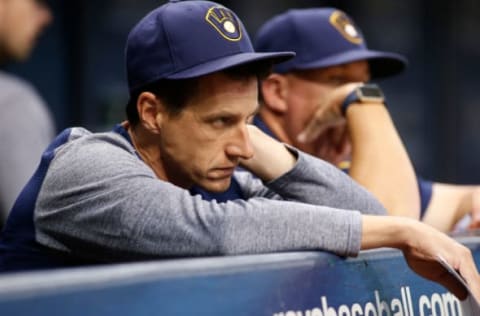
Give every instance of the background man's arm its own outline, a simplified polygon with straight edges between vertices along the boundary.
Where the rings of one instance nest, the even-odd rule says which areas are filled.
[[[376,104],[352,104],[347,110],[346,117],[352,143],[352,153],[350,171],[350,176],[364,186],[378,198],[386,208],[390,215],[406,216],[418,219],[420,205],[415,172],[408,155],[385,106]]]
[[[470,228],[480,228],[480,186],[458,185],[439,183],[433,183],[432,196],[429,204],[423,219],[424,222],[442,231],[446,232],[451,231],[458,222],[465,216],[471,214]]]
[[[420,214],[420,202],[415,173],[408,155],[385,106],[377,103],[353,103],[346,109],[346,125],[349,131],[349,135],[352,145],[352,153],[350,171],[350,176],[374,194],[382,203],[391,215],[397,215],[406,216],[418,219]],[[342,116],[340,106],[353,89],[358,86],[358,82],[341,86],[333,91],[325,103],[317,112],[301,136],[306,141],[312,141],[325,130],[324,126],[334,117]]]

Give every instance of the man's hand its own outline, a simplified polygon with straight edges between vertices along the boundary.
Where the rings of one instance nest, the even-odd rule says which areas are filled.
[[[379,247],[393,247],[402,250],[406,260],[411,269],[421,276],[438,283],[445,287],[460,299],[464,299],[468,294],[460,283],[440,263],[438,258],[441,257],[458,272],[465,280],[477,301],[480,301],[480,278],[470,250],[445,234],[431,227],[416,220],[402,217],[369,216],[363,215],[362,249],[369,249]]]
[[[296,158],[283,144],[269,136],[253,125],[248,125],[248,129],[251,143],[254,150],[254,156],[250,159],[240,161],[241,166],[245,168],[265,181],[270,181],[282,175],[292,169],[296,162]]]
[[[438,256],[443,257],[466,281],[477,301],[480,301],[480,278],[470,250],[442,233],[425,225],[419,225],[416,229],[419,238],[411,238],[410,244],[403,251],[408,265],[418,274],[430,280],[440,283],[460,299],[465,299],[467,295],[466,291],[458,280],[441,265],[438,260]]]
[[[327,129],[320,134],[315,143],[318,144],[314,154],[318,157],[329,162],[338,167],[341,167],[340,164],[346,161],[349,161],[351,156],[352,147],[346,122]]]
[[[326,97],[325,101],[320,104],[309,123],[302,132],[298,135],[297,139],[299,142],[308,143],[317,139],[323,132],[329,128],[337,126],[345,123],[345,119],[341,112],[341,106],[347,96],[358,86],[362,85],[362,83],[349,83],[338,87],[331,91],[331,93]]]

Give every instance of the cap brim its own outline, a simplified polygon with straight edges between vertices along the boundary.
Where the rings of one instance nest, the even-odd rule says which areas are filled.
[[[398,54],[378,51],[370,50],[356,50],[352,51],[348,51],[340,54],[336,54],[327,58],[323,58],[320,60],[305,64],[293,68],[300,70],[328,67],[363,60],[367,60],[370,65],[370,70],[372,79],[390,76],[400,73],[405,69],[408,63],[407,59]]]
[[[271,63],[272,65],[286,61],[294,57],[296,53],[292,52],[262,53],[253,53],[241,53],[220,58],[194,66],[190,68],[175,72],[164,77],[166,79],[184,79],[202,76],[233,67],[256,62],[260,62]]]

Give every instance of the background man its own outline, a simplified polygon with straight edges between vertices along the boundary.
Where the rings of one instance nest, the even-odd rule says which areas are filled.
[[[381,200],[390,214],[422,218],[426,222],[444,231],[450,231],[454,224],[467,213],[473,210],[474,218],[471,227],[478,226],[477,214],[480,210],[476,197],[478,190],[473,186],[459,186],[436,183],[419,179],[418,184],[421,200],[420,213],[410,192],[417,187],[412,181],[412,168],[407,154],[388,113],[384,113],[383,129],[378,135],[367,137],[359,132],[349,119],[348,113],[344,117],[340,110],[341,103],[337,101],[335,96],[344,84],[351,82],[367,82],[374,79],[395,75],[403,70],[407,61],[400,55],[368,49],[360,30],[345,13],[334,8],[313,8],[309,9],[290,10],[271,19],[262,26],[256,37],[256,48],[260,51],[291,50],[297,53],[294,59],[276,66],[273,74],[263,82],[262,91],[264,102],[257,122],[283,141],[349,170],[349,174]],[[378,109],[365,109],[366,114],[362,124],[365,129],[378,125]]]
[[[29,84],[3,71],[0,71],[0,106],[2,113],[0,117],[0,168],[0,228],[1,228],[16,198],[37,166],[42,152],[53,138],[55,131],[54,124],[47,108],[42,100]],[[37,38],[41,32],[52,20],[51,13],[42,1],[30,0],[1,0],[0,5],[0,67],[9,62],[25,61],[29,56]]]

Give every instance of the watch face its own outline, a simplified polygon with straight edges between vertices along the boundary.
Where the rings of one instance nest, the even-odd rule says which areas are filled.
[[[385,104],[385,99],[382,90],[375,84],[364,84],[366,85],[356,87],[345,99],[341,106],[341,110],[344,115],[347,109],[351,103],[366,103]]]
[[[384,97],[382,91],[375,85],[365,85],[360,87],[361,93],[363,97],[372,98],[382,98]]]

